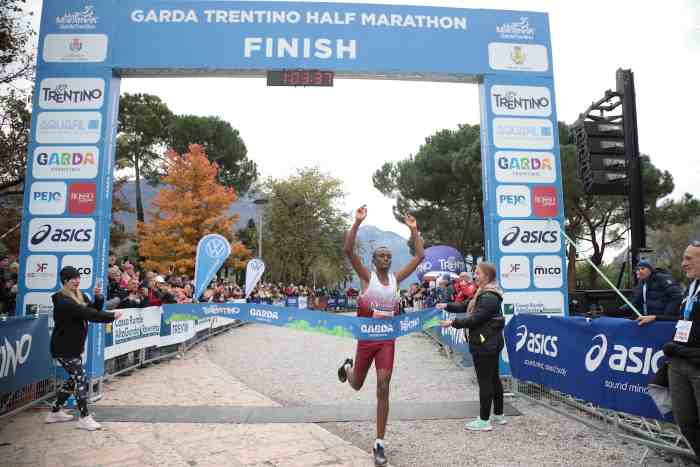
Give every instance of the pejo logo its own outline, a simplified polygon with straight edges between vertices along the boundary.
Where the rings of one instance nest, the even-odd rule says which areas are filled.
[[[664,355],[663,350],[656,351],[652,348],[638,346],[628,347],[616,343],[608,360],[608,367],[614,371],[648,375],[651,372],[656,373],[659,368],[659,361]],[[608,343],[606,335],[602,334],[598,334],[591,339],[594,343],[586,354],[584,363],[587,371],[592,372],[596,371],[607,357]]]
[[[75,219],[65,218],[33,218],[29,224],[29,232],[28,247],[30,251],[90,251],[94,248],[95,232],[95,221],[90,218],[79,218]]]
[[[23,334],[19,340],[16,339],[14,343],[5,338],[4,343],[0,343],[0,379],[10,376],[14,376],[17,371],[17,367],[23,365],[28,359],[31,353],[32,337],[30,334]]]
[[[497,212],[500,217],[529,217],[531,214],[530,188],[523,185],[501,185],[496,188]]]
[[[552,336],[540,333],[528,333],[528,329],[525,325],[521,325],[516,330],[516,336],[520,339],[516,342],[515,349],[517,353],[524,348],[531,353],[540,354],[554,358],[558,356],[558,349],[557,344],[558,340],[558,336]]]

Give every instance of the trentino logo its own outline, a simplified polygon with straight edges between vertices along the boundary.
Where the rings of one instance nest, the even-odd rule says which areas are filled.
[[[97,78],[48,78],[41,81],[39,97],[39,106],[46,109],[97,109],[101,107],[104,99],[104,80]]]
[[[533,40],[535,35],[535,28],[530,26],[528,17],[523,16],[520,17],[520,21],[508,23],[504,23],[496,27],[496,31],[502,39],[508,39]]]
[[[66,12],[64,15],[57,17],[55,21],[57,26],[62,30],[74,30],[78,29],[87,30],[95,29],[99,18],[95,14],[93,5],[86,5],[81,11]]]
[[[13,342],[4,339],[4,344],[0,343],[0,379],[10,376],[14,376],[17,371],[17,367],[23,365],[28,359],[31,353],[32,337],[30,334],[23,334],[20,339]]]
[[[551,93],[547,87],[535,86],[493,85],[491,88],[491,101],[493,113],[497,115],[528,116],[549,117],[552,111],[551,98]]]
[[[227,314],[232,315],[239,314],[242,310],[238,307],[227,306],[219,305],[210,305],[212,306],[207,306],[202,309],[205,314]]]

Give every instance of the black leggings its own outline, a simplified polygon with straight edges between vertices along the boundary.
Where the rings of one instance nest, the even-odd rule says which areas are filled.
[[[472,355],[475,370],[479,386],[480,408],[480,419],[489,421],[492,402],[494,407],[494,414],[498,415],[502,415],[504,410],[504,393],[499,374],[499,354],[494,355]]]
[[[56,400],[52,408],[52,412],[58,412],[65,403],[71,394],[74,394],[76,398],[81,417],[88,416],[87,400],[88,394],[88,385],[81,358],[56,358],[69,376],[62,386],[58,389]]]

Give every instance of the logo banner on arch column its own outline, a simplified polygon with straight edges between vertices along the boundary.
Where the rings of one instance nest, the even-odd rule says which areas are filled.
[[[656,322],[646,326],[639,326],[635,321],[611,318],[600,318],[593,320],[576,317],[548,317],[521,313],[513,316],[505,328],[505,335],[511,373],[518,379],[534,382],[593,403],[602,407],[651,418],[663,419],[652,399],[648,394],[648,383],[665,361],[662,346],[672,340],[676,322]]]
[[[218,234],[208,234],[200,239],[197,248],[195,266],[195,293],[194,297],[199,298],[205,289],[231,253],[231,246],[227,239]]]

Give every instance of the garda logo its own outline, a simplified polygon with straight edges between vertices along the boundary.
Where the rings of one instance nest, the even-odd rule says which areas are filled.
[[[28,255],[26,260],[25,275],[25,284],[28,289],[51,289],[55,287],[57,282],[57,265],[58,263],[56,255]]]
[[[507,255],[501,257],[500,262],[499,275],[500,273],[500,282],[503,288],[510,289],[522,289],[530,287],[530,262],[528,257],[522,256]]]
[[[533,188],[533,214],[540,217],[555,217],[558,213],[557,193],[555,188],[551,186],[537,186]]]
[[[50,143],[95,143],[99,141],[100,137],[102,117],[99,112],[41,112],[37,119],[37,128],[35,134],[36,141],[41,144]]]
[[[368,334],[391,334],[394,332],[394,328],[392,324],[387,324],[384,323],[380,324],[362,324],[360,327],[361,331]]]
[[[205,306],[202,311],[206,314],[220,314],[235,315],[241,313],[241,308],[237,307],[218,305],[213,305],[209,306]]]
[[[504,23],[496,27],[496,31],[502,39],[533,40],[535,35],[535,28],[530,26],[528,17],[524,16],[520,17],[520,21],[508,23]]]
[[[544,152],[529,152],[499,151],[495,153],[495,168],[496,178],[499,182],[542,183],[550,183],[555,181],[556,172],[555,169],[555,160],[552,153]]]
[[[553,126],[551,121],[546,119],[531,119],[498,117],[493,119],[493,135],[494,145],[498,148],[528,149],[551,150],[554,145]]]
[[[264,320],[279,320],[278,312],[274,311],[260,309],[250,308],[250,316],[260,318]]]
[[[558,336],[554,336],[538,333],[528,333],[528,328],[524,325],[522,325],[517,328],[517,335],[519,339],[516,343],[515,350],[517,352],[524,348],[531,353],[539,354],[554,358],[558,356],[558,349],[557,344],[558,340]]]
[[[544,255],[542,256],[535,256],[533,260],[533,274],[535,287],[540,288],[558,288],[563,286],[563,266],[561,257],[552,255]]]
[[[527,186],[521,185],[501,185],[496,188],[497,210],[499,217],[529,217],[531,214],[531,207],[530,190]]]
[[[98,63],[106,60],[108,48],[108,37],[104,34],[47,34],[44,39],[43,56],[44,62],[50,63],[73,62]]]
[[[549,60],[547,48],[543,45],[527,44],[503,43],[497,42],[488,44],[489,64],[492,69],[499,70],[506,70],[540,72],[548,71],[549,65]]]
[[[86,147],[40,147],[36,148],[33,154],[32,169],[32,173],[35,178],[42,179],[90,179],[96,177],[98,168],[99,152],[97,147],[84,146]]]
[[[31,352],[32,338],[31,334],[23,334],[19,340],[10,341],[4,337],[4,344],[0,342],[0,379],[8,377],[14,377],[19,366],[23,365],[29,358]]]
[[[558,252],[561,248],[561,242],[559,225],[559,221],[531,220],[513,221],[509,220],[499,221],[499,246],[501,251],[506,253],[513,252]]]
[[[528,86],[513,86],[495,85],[491,87],[491,101],[493,113],[497,115],[522,116],[530,116],[549,117],[552,111],[551,100],[551,94],[548,88],[544,87]]]
[[[102,107],[104,99],[104,80],[99,78],[48,78],[41,81],[39,97],[39,106],[45,109],[98,109]]]
[[[655,352],[653,348],[637,346],[628,347],[616,343],[608,360],[608,366],[611,370],[622,372],[647,375],[651,372],[656,373],[659,368],[659,361],[664,355],[663,350],[659,350]],[[585,356],[585,366],[587,371],[592,372],[596,371],[601,365],[607,356],[608,345],[607,338],[604,334],[598,334],[591,339],[594,343]]]
[[[34,218],[29,222],[28,237],[28,250],[33,251],[75,251],[88,252],[93,250],[95,237],[95,221],[90,218]]]
[[[62,30],[90,30],[95,29],[99,18],[95,14],[93,5],[85,5],[82,10],[76,11],[67,11],[64,15],[56,17],[56,25]]]
[[[61,269],[66,266],[72,266],[76,268],[80,275],[80,289],[91,289],[93,282],[93,257],[89,255],[66,255],[62,258],[61,265]]]
[[[30,213],[36,215],[41,215],[64,214],[66,206],[66,184],[62,182],[35,182],[31,184],[29,209]]]

